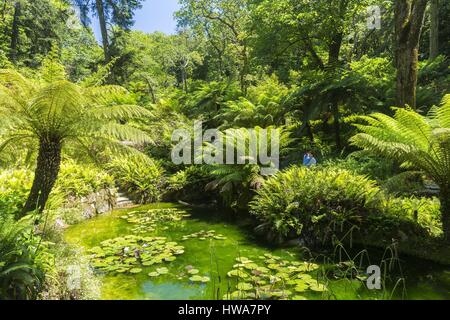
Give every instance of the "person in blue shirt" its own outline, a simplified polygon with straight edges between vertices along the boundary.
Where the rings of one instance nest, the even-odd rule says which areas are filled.
[[[304,156],[303,161],[303,165],[307,167],[311,167],[317,164],[317,161],[313,155],[312,152],[308,151]]]

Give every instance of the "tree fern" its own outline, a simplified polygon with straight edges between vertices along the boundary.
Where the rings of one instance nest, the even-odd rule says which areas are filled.
[[[86,150],[91,145],[114,148],[125,150],[130,148],[121,142],[130,141],[142,144],[153,142],[146,133],[131,125],[135,119],[151,116],[151,112],[144,108],[134,105],[134,99],[124,88],[117,86],[87,86],[88,82],[80,85],[69,82],[65,78],[64,70],[57,60],[55,52],[52,52],[45,61],[39,77],[35,79],[29,79],[14,70],[0,70],[0,110],[2,114],[0,134],[0,152],[6,149],[10,150],[13,145],[19,146],[24,143],[30,146],[38,146],[38,153],[35,180],[26,205],[25,210],[32,210],[36,208],[42,210],[58,174],[62,150],[75,149]]]
[[[443,225],[446,239],[450,241],[450,112],[450,95],[446,95],[440,107],[434,107],[427,116],[423,116],[410,109],[395,109],[394,117],[378,113],[360,118],[366,124],[354,124],[361,131],[350,140],[352,144],[361,148],[398,161],[405,167],[413,168],[425,173],[439,185]]]

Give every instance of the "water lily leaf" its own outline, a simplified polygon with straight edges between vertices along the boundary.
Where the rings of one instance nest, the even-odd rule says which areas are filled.
[[[277,270],[283,267],[279,266],[281,265],[276,264],[269,264],[267,267],[270,269],[275,270]]]
[[[203,282],[203,277],[198,275],[195,275],[189,278],[189,280],[193,282]]]
[[[197,269],[192,269],[188,270],[188,273],[192,275],[195,275],[199,273],[199,270]]]
[[[250,276],[246,273],[240,270],[233,270],[229,272],[226,274],[230,277],[247,278]]]
[[[288,273],[280,272],[275,275],[275,276],[282,279],[289,279],[289,275]]]
[[[307,298],[301,295],[295,295],[290,298],[293,300],[307,300]]]
[[[166,274],[170,271],[166,268],[164,267],[160,268],[157,268],[156,271],[160,274]]]
[[[169,262],[176,260],[176,257],[172,256],[170,256],[163,259],[166,261]]]
[[[250,270],[256,270],[258,267],[258,265],[254,263],[250,262],[252,263],[248,263],[244,264],[244,268]]]
[[[142,269],[140,268],[132,268],[131,270],[130,268],[130,273],[136,274],[142,272]]]
[[[306,274],[300,274],[296,276],[300,279],[304,279],[302,280],[307,281],[313,280],[311,276],[312,275]]]
[[[253,262],[251,260],[246,257],[239,257],[235,259],[237,262],[244,264]]]
[[[234,292],[226,294],[223,297],[224,300],[240,300],[246,297],[246,293],[241,291],[234,291]]]
[[[305,292],[308,288],[308,286],[304,283],[302,284],[297,284],[295,288],[294,287],[294,291],[299,292]]]
[[[312,285],[311,284],[310,288],[312,291],[321,292],[325,291],[328,289],[322,284],[317,283]]]
[[[248,291],[253,289],[253,285],[252,284],[243,282],[244,283],[240,283],[235,287],[238,289],[242,291]]]

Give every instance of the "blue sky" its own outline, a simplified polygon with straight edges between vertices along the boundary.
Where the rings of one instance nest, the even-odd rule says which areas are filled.
[[[173,15],[179,8],[178,0],[144,0],[142,9],[135,12],[135,20],[136,22],[133,29],[151,33],[156,31],[160,31],[169,34],[175,33],[176,27],[176,23],[173,17]],[[92,25],[97,39],[101,39],[97,18],[92,18]]]

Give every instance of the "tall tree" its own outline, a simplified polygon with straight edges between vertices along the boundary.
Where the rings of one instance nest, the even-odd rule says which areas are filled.
[[[19,37],[19,26],[21,14],[21,2],[20,0],[15,2],[14,6],[14,10],[13,21],[11,29],[11,38],[10,53],[10,57],[11,61],[16,62],[17,58],[17,54]]]
[[[397,106],[403,106],[408,105],[414,109],[416,106],[416,93],[418,70],[418,56],[420,35],[423,27],[426,8],[428,0],[396,0],[395,11],[396,56],[397,76]]]
[[[104,52],[105,62],[108,63],[110,62],[111,58],[109,51],[109,44],[108,33],[106,24],[106,20],[104,7],[103,2],[102,0],[95,0],[95,5],[97,13],[99,19],[99,23],[102,37],[102,43]]]
[[[135,10],[141,8],[143,0],[73,0],[75,5],[79,6],[82,16],[82,20],[85,25],[89,25],[91,22],[90,15],[92,14],[98,17],[102,38],[102,42],[104,53],[105,62],[108,63],[111,59],[110,48],[109,46],[110,42],[108,30],[108,24],[112,24],[128,31],[134,23],[133,19]]]
[[[439,54],[439,0],[430,0],[431,3],[430,8],[430,59],[435,59]]]
[[[330,115],[323,118],[327,121],[333,116],[334,133],[337,150],[342,148],[341,133],[340,108],[345,97],[331,83],[340,79],[341,69],[345,67],[345,60],[350,60],[354,45],[347,40],[359,29],[365,29],[366,23],[365,14],[369,5],[374,4],[372,0],[282,0],[276,1],[262,0],[253,11],[253,19],[256,31],[256,36],[253,41],[257,48],[254,52],[258,55],[257,59],[267,61],[270,65],[271,70],[275,71],[282,78],[286,78],[286,70],[314,70],[320,73],[327,73],[324,77],[319,76],[311,77],[311,82],[305,85],[303,93],[308,92],[311,96],[307,99],[303,99],[304,126],[309,136],[312,137],[309,123],[313,115],[326,112]],[[320,87],[324,89],[328,87],[326,96],[313,89]],[[321,86],[328,81],[329,86]],[[320,96],[321,104],[317,102]]]
[[[238,76],[242,92],[246,92],[248,85],[247,77],[250,73],[250,51],[249,40],[252,30],[249,30],[249,21],[250,13],[248,0],[181,0],[182,7],[177,14],[180,27],[190,27],[205,34],[211,43],[217,43],[217,39],[221,39],[222,43],[225,44],[227,53],[234,61],[237,67]],[[221,65],[223,63],[222,58],[224,52],[220,49],[218,45],[213,45],[216,53],[220,55],[219,60]]]

